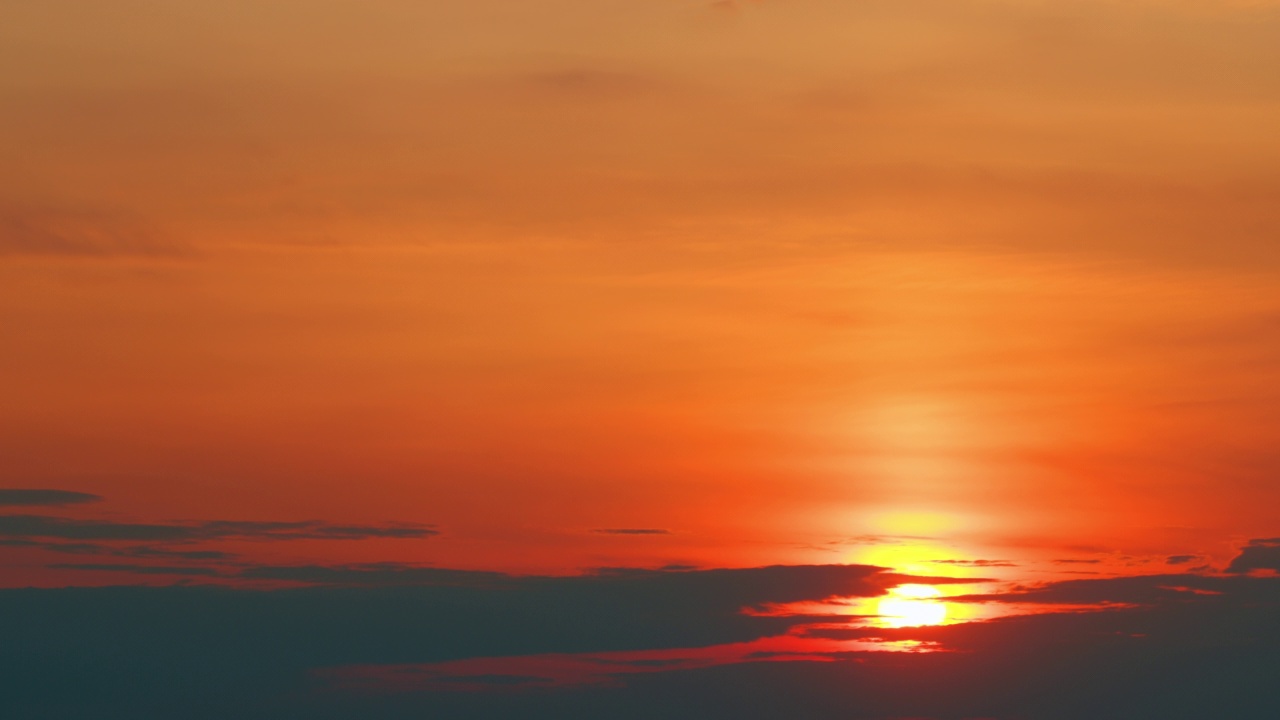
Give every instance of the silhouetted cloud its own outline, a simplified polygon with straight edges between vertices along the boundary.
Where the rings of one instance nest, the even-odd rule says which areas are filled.
[[[308,686],[307,673],[314,668],[355,664],[440,662],[473,657],[635,650],[742,642],[786,632],[804,619],[742,614],[742,607],[843,595],[873,595],[883,591],[882,571],[867,566],[804,566],[676,572],[641,570],[568,577],[515,577],[457,570],[398,569],[433,582],[430,586],[321,587],[267,591],[235,590],[223,587],[133,587],[0,590],[0,674],[13,689],[0,696],[0,715],[28,717],[47,704],[76,707],[100,717],[145,704],[134,717],[147,717],[168,703],[186,704],[198,698],[213,699],[207,717],[242,716],[231,709]],[[333,574],[317,577],[315,567],[256,572],[257,577],[332,580]],[[398,568],[388,567],[335,569],[379,579]],[[139,567],[145,573],[208,574],[203,569]],[[118,570],[123,566],[84,565],[79,569]]]
[[[1123,604],[1149,605],[1195,601],[1212,596],[1230,595],[1237,598],[1245,598],[1248,592],[1256,590],[1266,593],[1280,592],[1280,578],[1248,578],[1184,573],[1092,579],[1069,580],[1034,586],[1016,587],[1005,592],[954,597],[949,600],[961,602],[1032,603],[1090,605]]]
[[[237,556],[233,553],[213,550],[177,550],[142,546],[140,547],[106,548],[106,554],[136,558],[168,558],[190,560],[228,560]]]
[[[436,574],[430,586],[378,585],[252,591],[210,586],[0,590],[0,676],[6,679],[0,710],[7,717],[239,718],[244,720],[449,717],[578,720],[608,718],[869,720],[873,718],[988,718],[1036,720],[1117,720],[1144,717],[1179,719],[1269,717],[1280,666],[1280,577],[1172,575],[1052,583],[1018,590],[999,601],[1125,603],[1092,612],[1050,613],[951,626],[891,629],[860,627],[841,617],[771,617],[741,613],[743,607],[849,595],[875,595],[897,577],[863,566],[778,567],[674,572],[617,569],[576,577],[525,577],[379,564],[327,569],[336,572]],[[816,642],[867,638],[938,643],[952,653],[799,652],[759,642],[800,633]],[[273,576],[320,578],[315,568],[275,568]],[[191,568],[146,568],[141,572],[183,574]],[[577,676],[591,684],[564,686],[558,678]],[[347,693],[343,679],[361,679]]]
[[[0,507],[11,506],[59,506],[89,503],[102,501],[102,497],[87,493],[63,490],[49,489],[0,489]]]
[[[352,540],[375,538],[421,539],[440,534],[433,526],[409,523],[392,523],[380,525],[356,525],[334,524],[321,521],[279,522],[235,521],[212,521],[200,523],[174,524],[133,523],[102,520],[84,520],[32,515],[0,515],[0,537],[15,538],[53,538],[75,540],[169,542],[223,539],[270,540],[319,539]]]
[[[378,525],[355,525],[333,524],[321,521],[276,522],[213,521],[197,526],[198,532],[207,537],[238,537],[252,539],[322,539],[353,540],[373,538],[418,539],[439,535],[439,531],[430,525],[411,523],[389,523]]]
[[[972,560],[960,560],[949,559],[945,560],[936,560],[932,563],[974,567],[1016,567],[1017,565],[1009,561],[980,559]]]
[[[1244,573],[1257,570],[1268,570],[1280,572],[1280,538],[1253,539],[1242,549],[1240,554],[1232,560],[1227,569],[1231,573]]]
[[[852,545],[859,545],[902,544],[920,541],[928,541],[936,539],[930,536],[916,535],[861,534],[830,541],[826,544],[835,546]]]
[[[1189,554],[1184,554],[1180,555],[1171,555],[1166,558],[1166,563],[1172,565],[1180,565],[1192,562],[1200,558],[1202,556]]]
[[[237,556],[233,553],[215,550],[182,550],[144,545],[111,545],[99,543],[79,543],[55,542],[9,538],[0,540],[0,545],[6,546],[34,548],[51,552],[76,555],[99,555],[145,559],[166,558],[188,560],[229,560]]]
[[[196,530],[194,526],[148,524],[84,520],[28,515],[0,515],[0,536],[31,538],[56,538],[78,540],[116,540],[171,541],[194,539]]]
[[[470,587],[491,586],[495,583],[514,582],[514,578],[503,573],[460,570],[415,566],[398,563],[370,563],[341,566],[305,565],[301,566],[262,566],[246,568],[239,573],[239,577],[251,580],[268,580],[301,583],[311,585],[367,586],[466,586]]]
[[[90,571],[99,571],[156,575],[205,576],[214,576],[218,574],[215,569],[203,567],[155,566],[133,564],[51,564],[50,568]]]

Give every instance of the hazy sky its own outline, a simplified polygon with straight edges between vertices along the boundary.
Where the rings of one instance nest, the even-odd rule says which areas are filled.
[[[393,560],[479,569],[565,573],[599,565],[746,565],[867,560],[886,536],[924,536],[907,555],[1161,562],[1170,553],[1204,554],[1223,564],[1245,539],[1275,535],[1280,465],[1280,204],[1280,6],[1246,2],[689,0],[112,2],[7,0],[0,35],[0,461],[6,486],[92,492],[106,501],[65,508],[68,517],[116,522],[299,521],[421,524],[438,532],[425,541],[258,543],[234,547],[259,559],[322,562]],[[23,555],[21,582],[97,582],[82,574],[41,570],[49,558]]]

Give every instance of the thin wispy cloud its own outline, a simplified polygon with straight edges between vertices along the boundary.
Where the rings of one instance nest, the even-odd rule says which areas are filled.
[[[144,223],[120,214],[91,210],[72,210],[6,206],[0,205],[0,256],[9,255],[63,256],[80,257],[147,256],[157,257],[178,256],[190,252],[186,245],[163,237]]]
[[[12,506],[53,506],[76,505],[99,502],[103,500],[101,496],[82,492],[52,489],[34,489],[0,488],[0,507]]]
[[[973,560],[951,559],[929,561],[937,564],[952,565],[974,567],[1017,567],[1017,564],[1009,561],[999,560],[977,559]]]
[[[379,525],[352,525],[319,521],[274,522],[268,521],[232,521],[220,520],[191,523],[138,523],[103,520],[86,520],[34,515],[0,515],[0,538],[117,541],[172,542],[230,539],[262,541],[291,540],[358,540],[378,538],[399,539],[425,539],[441,534],[433,526],[414,523],[391,523]]]

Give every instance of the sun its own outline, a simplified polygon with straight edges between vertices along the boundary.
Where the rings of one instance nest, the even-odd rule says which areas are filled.
[[[892,628],[909,627],[943,624],[947,617],[947,605],[937,600],[942,594],[936,587],[920,584],[904,584],[890,589],[889,594],[878,602],[877,611],[880,626]]]

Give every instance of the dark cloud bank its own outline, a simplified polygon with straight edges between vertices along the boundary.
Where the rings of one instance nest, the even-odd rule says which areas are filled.
[[[557,687],[536,676],[470,677],[478,692],[390,692],[345,690],[326,680],[326,669],[444,662],[473,658],[699,647],[749,641],[790,632],[867,635],[868,630],[844,630],[827,619],[744,614],[742,608],[837,596],[874,595],[899,579],[863,566],[774,567],[733,570],[613,570],[575,577],[522,577],[444,569],[367,565],[342,568],[304,567],[252,569],[245,575],[321,584],[269,592],[209,586],[22,589],[0,591],[0,716],[19,718],[305,718],[762,719],[980,718],[1070,720],[1272,717],[1280,705],[1280,578],[1237,573],[1218,576],[1187,574],[1072,581],[1019,589],[1011,595],[970,595],[970,603],[1107,604],[1105,610],[1031,615],[946,627],[872,631],[881,637],[942,642],[947,653],[846,653],[821,662],[749,662],[691,669],[650,659],[652,673],[619,676],[618,683]],[[1248,546],[1269,549],[1274,540]]]

